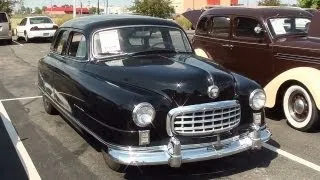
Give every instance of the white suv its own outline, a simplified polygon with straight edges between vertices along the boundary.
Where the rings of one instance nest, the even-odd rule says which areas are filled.
[[[11,24],[8,14],[4,12],[0,12],[0,41],[6,41],[6,43],[11,44],[12,42],[12,37]]]

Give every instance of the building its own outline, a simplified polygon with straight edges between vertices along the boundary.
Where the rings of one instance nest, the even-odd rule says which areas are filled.
[[[205,8],[213,6],[233,6],[238,5],[238,0],[172,0],[172,5],[174,6],[176,13],[177,14],[181,14],[188,10],[199,9]]]
[[[47,14],[73,14],[73,6],[60,6],[62,7],[55,6],[51,6],[53,7],[48,7],[46,8],[44,13]],[[89,9],[87,8],[76,8],[76,13],[79,14],[89,14]]]

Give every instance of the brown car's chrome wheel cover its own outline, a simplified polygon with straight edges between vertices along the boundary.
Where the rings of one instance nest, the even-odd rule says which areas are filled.
[[[301,91],[297,90],[290,95],[289,100],[289,110],[290,114],[294,120],[298,122],[302,122],[306,120],[308,116],[309,112],[309,106],[307,101],[305,97]]]

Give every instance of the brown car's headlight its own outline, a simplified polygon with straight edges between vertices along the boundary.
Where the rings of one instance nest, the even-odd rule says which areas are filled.
[[[263,108],[266,102],[266,96],[265,92],[261,89],[257,89],[253,91],[250,95],[249,99],[249,103],[250,107],[254,110],[259,110]]]
[[[141,127],[145,127],[152,123],[152,122],[154,119],[156,113],[155,110],[151,104],[146,102],[144,102],[135,106],[135,107],[132,114],[133,116],[133,120],[137,126]]]

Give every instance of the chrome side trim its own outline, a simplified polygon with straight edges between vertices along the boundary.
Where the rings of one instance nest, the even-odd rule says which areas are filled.
[[[90,38],[91,45],[90,46],[91,55],[90,55],[93,60],[93,58],[97,59],[101,59],[102,58],[97,56],[93,53],[94,47],[94,38],[95,34],[100,32],[103,31],[117,29],[125,28],[130,27],[157,27],[170,28],[179,30],[185,37],[184,37],[187,41],[189,46],[192,51],[193,49],[191,45],[188,37],[185,31],[184,31],[180,28],[172,26],[160,25],[124,25],[126,26],[121,26],[105,28],[100,29],[93,32]],[[108,57],[102,57],[103,58],[110,58]],[[112,58],[112,56],[109,57]]]

